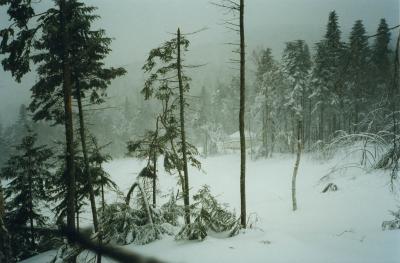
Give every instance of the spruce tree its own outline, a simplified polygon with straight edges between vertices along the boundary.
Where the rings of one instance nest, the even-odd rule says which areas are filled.
[[[372,54],[371,58],[373,69],[372,67],[373,82],[374,86],[371,95],[376,98],[376,96],[389,96],[388,92],[392,75],[391,70],[392,66],[391,57],[391,51],[389,47],[391,36],[388,26],[385,19],[381,19],[377,30],[375,39],[372,48]]]
[[[311,65],[310,56],[307,44],[302,40],[295,41],[286,43],[286,45],[283,56],[283,70],[285,75],[288,80],[289,88],[290,90],[288,99],[286,105],[290,110],[294,118],[294,127],[297,140],[297,154],[292,179],[292,205],[293,211],[297,210],[296,189],[296,179],[302,150],[304,141],[304,131],[303,127],[304,121],[304,110],[308,85],[309,83],[309,76]]]
[[[184,114],[187,103],[185,95],[190,89],[189,83],[190,78],[185,75],[183,71],[184,54],[190,44],[183,34],[182,36],[178,28],[176,37],[164,43],[161,47],[151,50],[143,69],[145,72],[150,74],[142,91],[146,99],[155,98],[160,102],[161,106],[160,122],[165,132],[164,136],[169,142],[169,150],[164,152],[164,167],[169,172],[176,171],[179,176],[182,189],[185,208],[185,220],[186,224],[190,224],[190,216],[188,163],[199,167],[200,163],[194,157],[197,153],[197,149],[192,145],[186,141],[185,130],[185,121]]]
[[[6,202],[6,224],[14,231],[13,236],[13,250],[16,258],[20,259],[32,255],[37,251],[38,240],[37,238],[38,234],[33,227],[45,225],[46,217],[41,214],[40,206],[40,202],[48,200],[48,194],[45,190],[45,182],[50,176],[49,170],[52,166],[50,162],[52,155],[52,151],[45,146],[36,146],[37,134],[34,134],[28,127],[28,133],[22,140],[21,144],[16,146],[16,154],[12,155],[1,170],[1,178],[9,181],[4,190]],[[24,230],[25,227],[29,228],[29,231]]]
[[[256,76],[256,83],[255,81],[256,89],[256,96],[261,96],[263,101],[261,110],[262,114],[261,120],[262,126],[262,147],[261,152],[263,156],[268,157],[271,152],[272,144],[269,140],[269,135],[272,131],[272,128],[270,131],[270,119],[271,109],[268,100],[269,93],[267,89],[268,85],[265,85],[264,80],[264,76],[269,72],[273,71],[275,66],[275,62],[272,56],[272,50],[269,48],[261,50],[258,54],[254,53],[256,64],[257,69],[255,74]]]
[[[370,79],[369,74],[368,59],[370,52],[368,45],[368,39],[366,35],[366,32],[361,20],[357,20],[354,25],[350,34],[350,39],[348,55],[349,53],[348,71],[347,69],[348,77],[348,90],[351,103],[354,105],[351,110],[352,114],[353,125],[355,129],[355,133],[359,131],[359,127],[358,127],[362,113],[366,112],[365,104],[370,97],[368,88]]]
[[[0,47],[0,53],[7,55],[2,61],[3,69],[11,72],[13,77],[19,82],[24,75],[30,71],[32,62],[38,66],[37,71],[39,75],[47,75],[47,79],[40,78],[38,88],[32,90],[36,108],[43,107],[43,110],[33,119],[52,119],[59,123],[63,123],[65,127],[65,137],[66,151],[65,158],[68,183],[68,203],[67,226],[73,230],[75,223],[75,189],[74,154],[73,143],[72,100],[71,65],[71,36],[74,28],[73,24],[75,20],[70,11],[76,0],[53,0],[54,6],[42,12],[37,12],[36,2],[30,1],[21,1],[5,0],[0,2],[0,5],[8,7],[7,12],[13,24],[0,31],[1,40]],[[63,102],[61,107],[51,108],[58,101],[61,96]],[[61,74],[52,75],[55,71]]]
[[[338,22],[338,17],[335,11],[333,11],[329,14],[329,18],[325,35],[323,40],[316,44],[315,65],[313,71],[313,97],[315,106],[319,109],[318,118],[318,139],[323,142],[326,138],[326,136],[330,136],[335,128],[342,126],[345,120],[344,113],[339,111],[343,109],[344,97],[344,90],[337,85],[339,79],[343,77],[341,71],[343,65],[344,51],[344,43],[341,42],[341,33]]]

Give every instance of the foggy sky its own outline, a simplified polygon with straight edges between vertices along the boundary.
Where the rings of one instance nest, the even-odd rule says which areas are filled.
[[[140,68],[144,61],[149,51],[171,37],[170,33],[175,32],[178,26],[184,32],[192,32],[205,27],[209,29],[190,37],[191,44],[190,48],[189,63],[198,64],[207,64],[200,72],[205,79],[208,75],[212,82],[220,75],[229,71],[227,61],[232,55],[229,48],[224,43],[234,41],[237,37],[234,33],[224,28],[221,24],[224,18],[230,18],[223,15],[223,10],[211,5],[209,0],[85,0],[85,2],[98,7],[97,13],[102,17],[94,26],[104,28],[109,36],[115,38],[112,44],[112,52],[107,59],[107,64],[111,66],[126,66],[129,72],[129,78],[139,82],[141,78]],[[279,59],[285,42],[297,39],[305,39],[311,48],[322,36],[325,30],[329,11],[336,10],[339,16],[339,21],[343,34],[343,40],[347,41],[348,34],[355,20],[362,19],[369,34],[373,34],[381,18],[386,18],[388,25],[393,26],[399,24],[399,0],[246,0],[245,5],[245,30],[248,55],[256,47],[272,47],[275,56]],[[0,121],[9,125],[16,116],[20,103],[29,103],[29,89],[35,79],[33,72],[24,78],[21,84],[15,83],[8,72],[4,72],[1,67],[0,72]],[[0,28],[9,25],[4,7],[0,7]],[[43,5],[50,4],[51,0],[42,0]]]

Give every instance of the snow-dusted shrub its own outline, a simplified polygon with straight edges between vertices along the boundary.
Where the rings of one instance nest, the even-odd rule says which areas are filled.
[[[393,230],[400,229],[400,207],[398,211],[390,211],[390,212],[395,218],[392,220],[388,221],[384,221],[382,224],[382,230]]]
[[[57,251],[56,255],[54,257],[50,262],[51,263],[63,263],[76,262],[76,259],[78,256],[83,250],[83,249],[78,247],[72,246],[66,243],[60,247],[59,248]]]
[[[202,240],[207,236],[209,232],[225,233],[229,236],[234,236],[239,232],[240,226],[239,222],[234,213],[229,211],[228,210],[226,205],[221,205],[210,192],[209,187],[204,185],[193,198],[194,202],[190,208],[193,220],[192,224],[185,225],[176,236],[176,240]]]
[[[145,209],[135,209],[123,202],[107,205],[105,208],[104,213],[101,213],[102,225],[105,241],[123,245],[133,243],[141,245],[149,243],[160,238],[162,234],[172,234],[171,227],[162,220],[162,217],[158,211],[154,209],[150,209],[153,222],[148,222],[148,218]]]
[[[177,199],[174,194],[173,191],[170,195],[170,199],[164,204],[161,206],[160,210],[162,218],[164,221],[174,226],[178,226],[179,222],[179,218],[183,216],[184,214],[184,209],[182,205],[178,205],[177,203]]]

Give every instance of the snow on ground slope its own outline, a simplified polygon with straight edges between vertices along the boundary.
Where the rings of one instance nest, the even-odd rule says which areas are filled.
[[[193,263],[202,262],[307,262],[341,263],[350,262],[373,262],[390,263],[400,262],[400,231],[381,231],[381,221],[392,219],[387,210],[394,209],[400,203],[398,198],[389,191],[389,178],[381,171],[365,172],[359,169],[352,168],[334,176],[330,180],[321,183],[319,179],[335,164],[334,160],[322,163],[305,156],[300,164],[297,193],[299,211],[291,212],[291,178],[294,160],[293,156],[280,156],[265,160],[248,161],[247,170],[247,207],[251,228],[232,238],[223,239],[209,236],[202,242],[192,241],[188,242],[176,241],[171,236],[144,246],[128,245],[126,248],[170,262],[188,262]],[[190,174],[191,195],[195,193],[203,184],[208,184],[213,194],[218,196],[219,201],[228,203],[232,209],[239,211],[239,155],[223,155],[202,160],[202,172],[191,167]],[[126,193],[143,166],[143,162],[132,159],[122,159],[111,162],[105,167],[122,190]],[[161,171],[159,178],[159,186],[163,193],[168,193],[169,189],[176,188],[176,178]],[[334,182],[340,189],[336,192],[320,193],[328,182]],[[108,200],[113,201],[116,197],[110,193]]]

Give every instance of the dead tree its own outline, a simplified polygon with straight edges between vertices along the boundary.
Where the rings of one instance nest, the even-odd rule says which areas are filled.
[[[245,182],[246,168],[246,151],[245,128],[245,45],[244,22],[244,0],[239,0],[239,3],[232,0],[221,0],[218,2],[213,2],[213,4],[224,9],[233,14],[235,19],[238,14],[239,18],[239,23],[230,22],[233,20],[224,21],[227,28],[239,33],[240,39],[239,44],[235,43],[229,43],[230,45],[234,45],[239,46],[239,50],[235,52],[240,54],[240,60],[231,60],[234,62],[239,62],[240,66],[240,94],[239,117],[240,150],[240,202],[241,206],[240,211],[240,220],[242,228],[246,228],[246,186]]]

